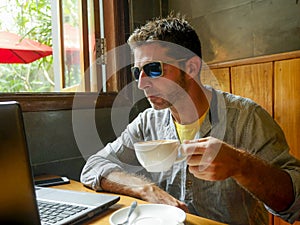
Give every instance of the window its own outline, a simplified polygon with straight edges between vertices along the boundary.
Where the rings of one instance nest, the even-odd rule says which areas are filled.
[[[0,3],[1,18],[0,26],[1,30],[5,29],[20,35],[22,37],[33,39],[43,43],[52,47],[52,56],[48,56],[29,64],[1,64],[0,81],[2,83],[1,87],[8,87],[7,89],[2,88],[0,92],[72,92],[76,91],[87,92],[116,92],[127,83],[130,78],[126,73],[120,76],[121,71],[115,74],[106,82],[106,66],[105,58],[100,56],[105,52],[125,43],[126,39],[125,34],[129,31],[128,12],[128,2],[115,0],[56,0],[58,1],[44,0],[31,1],[23,0],[7,0]],[[14,23],[9,25],[5,24],[5,21],[14,21]],[[10,85],[16,87],[11,89]],[[10,18],[7,19],[8,14]]]
[[[15,15],[14,19],[22,22],[17,26],[13,24],[11,32],[19,33],[21,37],[31,38],[53,47],[53,55],[42,58],[30,64],[0,64],[0,86],[3,87],[3,82],[10,82],[14,83],[6,90],[0,89],[0,101],[9,100],[15,100],[20,101],[23,111],[39,111],[71,108],[74,91],[82,92],[82,99],[88,98],[90,92],[100,93],[99,102],[96,107],[110,107],[117,92],[131,80],[131,76],[127,68],[123,68],[107,79],[105,75],[107,65],[105,61],[99,60],[101,54],[125,43],[129,31],[128,2],[116,0],[39,0],[35,1],[23,0],[6,0],[0,2],[0,15],[8,14]],[[1,30],[5,25],[2,19],[0,23]],[[53,34],[49,38],[49,33]],[[29,25],[30,29],[26,30]]]

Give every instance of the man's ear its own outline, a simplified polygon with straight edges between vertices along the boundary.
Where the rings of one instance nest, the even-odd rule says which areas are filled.
[[[201,66],[201,59],[197,56],[193,56],[193,57],[187,60],[186,65],[186,73],[193,78],[197,77],[197,75],[198,77],[200,72]]]

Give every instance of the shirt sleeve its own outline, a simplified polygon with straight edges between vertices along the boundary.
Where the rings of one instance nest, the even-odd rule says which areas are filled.
[[[294,188],[295,200],[293,204],[286,210],[285,211],[277,212],[265,205],[265,207],[268,211],[274,215],[279,217],[288,222],[292,224],[293,223],[298,220],[299,222],[300,220],[300,202],[299,191],[296,193],[299,188],[300,183],[299,172],[294,173],[290,171],[287,171],[290,175],[293,181]]]
[[[292,181],[295,199],[291,206],[287,210],[279,212],[274,211],[269,207],[265,205],[266,209],[271,213],[291,223],[298,219],[300,214],[300,161],[294,157],[289,153],[289,147],[287,143],[283,132],[279,125],[273,119],[265,110],[258,106],[254,111],[252,119],[249,122],[248,131],[250,135],[253,142],[251,149],[252,153],[275,166],[280,168],[285,171],[289,174]],[[250,133],[256,129],[256,134]],[[280,185],[280,181],[278,181],[278,185]]]
[[[89,157],[85,165],[82,170],[80,180],[84,185],[98,191],[102,191],[101,184],[101,179],[106,176],[112,171],[125,171],[131,173],[137,173],[143,169],[136,158],[133,146],[134,142],[141,138],[139,128],[140,118],[136,118],[131,124],[129,124],[122,134],[113,142],[108,144],[102,149],[95,154]]]

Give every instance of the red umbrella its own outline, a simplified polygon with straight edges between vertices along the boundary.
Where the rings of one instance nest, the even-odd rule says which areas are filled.
[[[25,38],[24,39],[16,34],[4,31],[0,31],[0,63],[30,63],[38,59],[52,54],[52,48],[46,45],[40,43],[36,41]]]

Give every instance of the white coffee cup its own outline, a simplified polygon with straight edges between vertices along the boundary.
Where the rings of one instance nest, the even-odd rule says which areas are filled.
[[[187,158],[182,154],[181,150],[181,146],[179,140],[151,140],[153,141],[136,142],[134,145],[136,155],[141,165],[149,172],[159,172],[166,171],[170,169],[174,163],[179,162]]]

